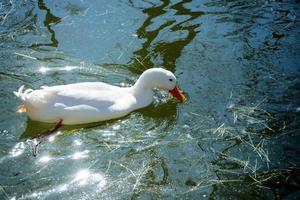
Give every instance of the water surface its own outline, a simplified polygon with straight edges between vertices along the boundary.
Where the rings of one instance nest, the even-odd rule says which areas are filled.
[[[55,1],[5,0],[0,2],[0,91],[1,95],[0,112],[0,199],[223,199],[270,199],[279,198],[296,199],[300,197],[299,148],[300,76],[299,1],[167,1],[91,1],[83,0]],[[175,73],[181,88],[188,96],[188,101],[180,103],[161,91],[156,91],[153,105],[135,112],[121,119],[84,126],[71,126],[63,128],[40,145],[36,158],[32,154],[32,142],[27,140],[39,131],[47,129],[49,125],[28,120],[25,114],[16,113],[19,102],[12,92],[23,86],[30,88],[87,81],[101,81],[120,86],[131,86],[143,71],[152,67],[163,67]]]

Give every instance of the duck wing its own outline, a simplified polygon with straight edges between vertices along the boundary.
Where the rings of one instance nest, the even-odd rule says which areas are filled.
[[[115,86],[100,82],[86,82],[84,83],[80,83],[64,85],[53,86],[49,87],[43,85],[41,89],[36,90],[28,89],[23,92],[24,86],[21,86],[18,91],[13,93],[23,102],[25,106],[34,109],[38,109],[42,107],[49,106],[53,105],[57,103],[65,105],[66,107],[70,106],[83,105],[95,106],[99,107],[103,106],[107,107],[115,103],[119,97],[119,93],[123,90],[116,86]]]

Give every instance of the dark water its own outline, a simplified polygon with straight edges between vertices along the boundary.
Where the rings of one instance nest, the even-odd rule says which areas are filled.
[[[299,1],[166,1],[85,1],[59,1],[2,0],[0,4],[0,82],[1,86],[0,127],[0,199],[193,199],[300,199],[300,147],[300,119],[300,61],[300,22]],[[12,92],[22,85],[28,88],[37,88],[43,85],[52,85],[72,83],[83,81],[102,81],[117,85],[131,85],[144,70],[153,67],[163,67],[175,73],[181,87],[189,98],[184,104],[172,99],[164,92],[157,91],[154,104],[121,119],[83,127],[77,126],[65,127],[39,146],[37,158],[31,154],[32,143],[25,139],[50,126],[46,124],[29,121],[25,115],[16,112],[19,102]]]

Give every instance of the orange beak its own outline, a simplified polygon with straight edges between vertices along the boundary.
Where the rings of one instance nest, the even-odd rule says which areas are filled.
[[[177,85],[171,90],[169,90],[170,93],[180,101],[183,102],[186,98],[179,89]]]

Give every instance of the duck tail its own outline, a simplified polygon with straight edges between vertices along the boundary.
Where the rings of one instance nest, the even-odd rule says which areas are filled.
[[[28,94],[33,91],[32,89],[28,89],[23,92],[24,88],[24,85],[23,85],[17,90],[19,91],[17,91],[12,92],[16,95],[14,96],[17,96],[21,101],[26,102],[27,97],[27,93]]]

